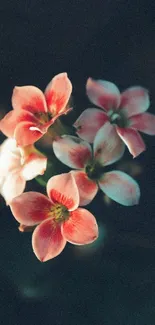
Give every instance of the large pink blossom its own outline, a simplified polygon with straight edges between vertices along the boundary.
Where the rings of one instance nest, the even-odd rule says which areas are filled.
[[[53,149],[56,156],[61,162],[76,170],[72,172],[79,190],[80,200],[80,205],[85,205],[91,202],[100,188],[107,196],[121,204],[127,206],[138,204],[140,193],[139,185],[129,176],[123,172],[115,170],[111,172],[105,172],[105,167],[115,162],[122,157],[125,145],[117,135],[115,128],[109,123],[105,123],[98,131],[95,137],[92,150],[89,143],[74,136],[66,136],[66,135],[56,139],[53,143]]]
[[[38,175],[42,175],[46,169],[47,163],[47,158],[43,155],[32,145],[22,148],[16,147],[16,140],[9,138],[11,139],[6,139],[0,147],[0,192],[8,204],[12,199],[20,194],[24,191],[26,185],[26,181],[30,180],[34,178]]]
[[[10,205],[12,213],[18,222],[27,226],[32,226],[37,225],[33,233],[32,240],[32,244],[34,252],[39,260],[43,262],[53,258],[61,253],[67,242],[78,245],[84,245],[93,242],[98,236],[98,227],[94,216],[88,211],[82,208],[78,208],[79,204],[79,194],[77,186],[71,173],[68,173],[55,176],[50,178],[47,184],[47,189],[48,197],[40,193],[34,192],[26,192],[15,198]]]
[[[33,86],[29,86],[15,87],[13,92],[12,99],[12,105],[14,109],[8,113],[0,122],[0,130],[8,137],[15,138],[18,146],[24,146],[32,144],[42,137],[46,133],[49,126],[53,124],[56,119],[61,115],[67,113],[70,109],[66,107],[70,97],[72,89],[71,83],[67,76],[67,73],[62,73],[55,76],[47,86],[44,93],[38,88]]]
[[[92,143],[97,132],[107,121],[116,129],[116,136],[121,138],[127,146],[131,154],[135,157],[145,150],[145,144],[138,131],[140,131],[150,135],[155,135],[155,115],[145,113],[149,107],[150,103],[148,92],[147,90],[139,86],[129,88],[121,94],[115,84],[107,81],[98,80],[98,81],[89,78],[86,85],[87,94],[91,102],[103,109],[91,108],[86,109],[79,117],[74,124],[77,130],[77,134],[83,139],[91,143]]]

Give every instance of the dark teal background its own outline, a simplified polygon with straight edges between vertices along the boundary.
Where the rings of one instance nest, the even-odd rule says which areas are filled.
[[[60,256],[44,264],[40,263],[33,254],[31,246],[31,233],[22,234],[18,232],[17,225],[8,208],[1,208],[0,225],[0,324],[11,325],[122,325],[155,325],[155,173],[155,137],[144,136],[148,149],[137,160],[143,167],[144,172],[137,179],[140,185],[142,194],[139,206],[126,208],[114,203],[109,207],[103,204],[103,196],[101,192],[88,208],[94,213],[100,224],[101,240],[94,246],[88,250],[80,250],[69,244]],[[73,95],[74,111],[65,121],[73,122],[82,110],[91,106],[85,95],[85,83],[88,77],[101,78],[115,82],[121,90],[134,85],[141,85],[149,89],[151,97],[150,112],[155,113],[155,6],[154,1],[136,0],[127,1],[123,0],[86,0],[40,0],[6,1],[2,0],[0,6],[0,107],[8,110],[12,108],[10,100],[13,87],[17,85],[34,84],[43,90],[54,75],[60,72],[67,71],[74,87]],[[126,158],[132,161],[132,157],[126,154]],[[27,189],[33,189],[30,182]]]

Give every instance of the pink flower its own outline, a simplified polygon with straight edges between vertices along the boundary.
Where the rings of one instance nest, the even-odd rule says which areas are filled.
[[[150,104],[148,92],[147,90],[139,86],[130,88],[126,90],[121,94],[115,84],[110,82],[101,80],[95,81],[89,78],[86,87],[88,97],[94,104],[102,108],[104,111],[94,108],[89,108],[84,111],[76,121],[74,125],[77,130],[77,134],[83,139],[91,143],[92,143],[97,132],[108,120],[117,132],[116,136],[121,138],[127,146],[131,154],[135,157],[145,150],[145,145],[138,131],[140,131],[150,135],[155,135],[155,115],[144,113],[148,109]]]
[[[14,109],[7,114],[0,122],[0,130],[8,137],[15,138],[18,146],[24,146],[32,144],[42,137],[46,133],[49,126],[53,124],[58,117],[63,114],[67,114],[70,109],[66,108],[72,90],[72,86],[70,81],[68,78],[66,73],[62,73],[55,76],[47,86],[44,93],[38,88],[33,86],[29,86],[15,87],[13,92],[12,99],[12,105]]]
[[[37,226],[33,233],[32,240],[32,244],[34,252],[39,260],[43,262],[53,258],[60,254],[64,248],[67,242],[78,245],[83,245],[91,243],[98,237],[98,227],[94,216],[88,211],[82,208],[78,208],[79,204],[79,193],[74,179],[71,173],[68,173],[55,176],[50,178],[47,184],[47,189],[48,197],[40,193],[34,192],[30,192],[24,193],[14,199],[10,205],[12,213],[18,222],[27,226],[37,225]]]
[[[105,167],[115,162],[120,159],[124,152],[124,145],[120,138],[116,136],[116,131],[110,123],[105,123],[96,134],[93,145],[93,152],[90,145],[85,141],[73,136],[63,136],[57,139],[53,143],[53,149],[56,156],[60,161],[70,167],[78,170],[72,172],[79,190],[80,200],[80,205],[85,205],[91,202],[100,188],[107,196],[121,204],[127,206],[138,204],[140,193],[139,185],[129,176],[125,173],[120,171],[104,172]]]
[[[47,158],[43,155],[32,145],[22,148],[17,147],[15,139],[6,139],[0,147],[0,192],[8,204],[12,199],[20,194],[24,191],[26,185],[26,181],[30,180],[34,178],[38,175],[42,175],[46,169],[47,162]]]

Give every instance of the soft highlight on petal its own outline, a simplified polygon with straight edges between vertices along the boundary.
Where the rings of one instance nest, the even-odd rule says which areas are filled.
[[[34,86],[22,86],[20,87],[15,87],[13,91],[12,100],[12,105],[15,110],[19,110],[23,109],[32,113],[34,113],[33,114],[42,112],[43,113],[47,112],[47,108],[46,101],[44,95],[40,89]]]
[[[84,168],[85,164],[90,160],[92,155],[91,150],[91,146],[86,142],[82,140],[77,137],[73,136],[63,135],[65,136],[60,137],[53,142],[53,150],[57,158],[63,163],[72,168],[76,168],[79,169]]]
[[[43,222],[39,225],[37,226],[33,233],[32,240],[32,244],[33,250],[38,259],[43,262],[47,261],[55,257],[61,253],[64,248],[66,244],[66,239],[62,236],[61,231],[60,224],[56,223],[52,219],[48,219]]]
[[[53,202],[55,202],[59,203],[63,205],[70,211],[71,211],[77,208],[79,204],[79,195],[77,186],[73,176],[71,173],[66,173],[58,175],[57,175],[50,178],[47,184],[47,191],[48,195]]]
[[[76,184],[78,188],[80,200],[79,204],[80,206],[84,206],[88,204],[93,200],[97,193],[98,189],[98,187],[95,181],[90,180],[87,175],[84,171],[71,171],[72,174],[75,180]]]
[[[146,147],[144,142],[142,138],[139,133],[135,130],[130,128],[124,128],[116,127],[117,132],[118,134],[124,142],[128,148],[130,153],[132,154],[134,158],[136,157],[144,151],[146,150]]]
[[[95,136],[97,132],[104,124],[108,119],[107,115],[101,110],[94,108],[89,108],[85,110],[84,110],[77,120],[76,121],[73,126],[76,128],[76,132],[80,138],[87,141],[91,143],[93,143]]]
[[[150,103],[148,91],[146,89],[139,86],[135,86],[137,87],[133,87],[129,88],[122,93],[121,96],[121,100],[120,107],[125,113],[128,117],[142,113],[146,111],[149,107]]]
[[[115,162],[121,158],[124,153],[125,147],[123,143],[117,134],[115,127],[108,122],[107,121],[100,129],[97,133],[95,138],[94,141],[94,156],[96,161],[97,161],[102,165],[106,166]]]
[[[17,145],[20,146],[26,146],[32,144],[33,144],[43,136],[43,133],[37,129],[37,131],[35,127],[35,129],[31,129],[34,127],[34,124],[30,122],[22,122],[18,124],[15,130],[14,136],[17,142]]]
[[[6,176],[4,175],[6,175],[11,171],[18,169],[20,170],[21,164],[21,156],[19,148],[17,148],[15,140],[11,138],[7,138],[0,146],[0,175]]]
[[[18,222],[27,226],[32,226],[41,222],[49,217],[51,206],[52,208],[52,202],[44,195],[40,193],[29,191],[31,192],[26,192],[22,194],[11,201],[10,205],[11,211],[15,218]]]
[[[56,75],[47,86],[45,90],[45,95],[47,103],[48,108],[54,117],[55,116],[62,113],[63,112],[65,113],[67,103],[68,103],[72,90],[72,85],[69,79],[68,78],[67,73],[61,73],[57,75]]]
[[[32,180],[34,178],[39,175],[43,175],[47,167],[47,158],[44,156],[40,154],[40,155],[36,153],[31,153],[27,158],[24,163],[21,173],[24,179],[28,181],[28,180]]]
[[[23,192],[25,188],[26,182],[20,174],[19,170],[17,169],[18,170],[14,170],[8,174],[8,175],[5,179],[3,185],[2,185],[0,190],[1,194],[4,198],[6,202],[7,205],[9,205],[12,200]]]
[[[78,209],[70,213],[70,215],[69,219],[62,224],[62,233],[66,240],[71,243],[74,244],[79,245],[83,245],[91,243],[97,239],[98,235],[98,228],[97,223],[95,218],[88,210],[81,208]]]
[[[104,193],[113,200],[125,206],[130,206],[135,205],[139,203],[140,194],[140,190],[139,186],[135,180],[125,173],[120,171],[113,171],[111,172],[105,173],[101,178],[99,182],[99,186]]]
[[[148,113],[145,113],[137,115],[131,117],[130,119],[130,123],[131,127],[136,129],[140,131],[149,135],[155,135],[155,115]]]
[[[114,109],[118,107],[120,103],[120,94],[119,90],[116,85],[108,81],[100,80],[94,80],[90,78],[87,81],[86,87],[86,91],[89,98],[91,102],[100,107],[101,107],[107,111],[111,109]]]

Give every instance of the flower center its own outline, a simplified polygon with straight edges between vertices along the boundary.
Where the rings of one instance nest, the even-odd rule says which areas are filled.
[[[66,207],[58,203],[55,203],[52,207],[50,211],[50,215],[54,220],[55,222],[60,223],[66,221],[69,217],[69,212]]]
[[[41,112],[37,112],[36,114],[35,112],[35,117],[38,119],[41,124],[43,124],[50,121],[52,117],[52,114],[49,112],[45,113]]]
[[[114,124],[118,126],[119,127],[124,128],[128,127],[129,123],[126,115],[121,110],[115,111],[117,110],[110,110],[108,113],[109,119],[111,124]]]
[[[97,180],[96,181],[100,178],[101,174],[103,174],[103,171],[104,167],[99,164],[100,163],[94,161],[94,162],[87,164],[85,168],[85,171],[89,179],[93,180]]]

